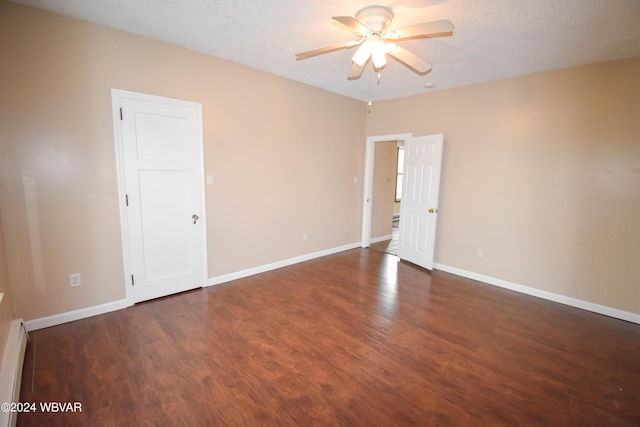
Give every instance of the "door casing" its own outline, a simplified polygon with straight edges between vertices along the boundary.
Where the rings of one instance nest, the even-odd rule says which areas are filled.
[[[367,137],[366,142],[364,180],[364,190],[363,205],[362,222],[361,247],[365,248],[370,246],[371,242],[371,224],[372,208],[374,165],[375,142],[382,142],[407,139],[412,137],[412,133],[403,133],[401,134],[396,134],[375,136]]]

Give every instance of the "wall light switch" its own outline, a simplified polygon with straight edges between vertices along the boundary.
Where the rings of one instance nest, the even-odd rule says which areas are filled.
[[[211,175],[207,175],[206,178],[206,184],[208,185],[212,185],[213,183],[213,177]]]
[[[80,273],[76,273],[74,274],[70,274],[69,278],[71,287],[77,287],[81,285],[81,277]]]

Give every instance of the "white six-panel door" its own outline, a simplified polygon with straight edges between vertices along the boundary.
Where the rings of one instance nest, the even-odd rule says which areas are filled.
[[[398,255],[399,258],[431,270],[433,266],[439,191],[443,143],[443,134],[406,138],[404,148],[405,154],[403,176],[402,200],[400,210],[400,221]]]
[[[115,90],[113,94],[114,110],[118,107],[121,120],[115,126],[116,132],[120,131],[120,142],[116,137],[121,163],[121,190],[124,194],[123,221],[126,277],[134,303],[204,286],[205,277],[205,247],[202,157],[202,124],[200,104]]]

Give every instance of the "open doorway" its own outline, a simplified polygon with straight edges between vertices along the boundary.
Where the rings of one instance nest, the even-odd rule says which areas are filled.
[[[404,140],[392,140],[390,141],[381,141],[374,144],[371,216],[371,249],[397,256],[398,249],[400,218],[400,205],[402,198],[402,180],[404,153]]]
[[[404,140],[404,164],[402,180],[402,189],[399,227],[398,258],[430,270],[433,268],[434,260],[440,177],[441,171],[444,135],[438,134],[415,137],[410,134],[386,135],[388,136],[367,137],[366,148],[363,215],[362,228],[362,247],[367,248],[371,246],[372,238],[374,158],[375,150],[374,146],[382,142]]]
[[[390,141],[402,141],[412,137],[412,133],[402,133],[400,134],[380,135],[367,137],[366,141],[365,160],[364,187],[363,213],[362,216],[362,239],[361,244],[363,248],[370,248],[372,241],[372,223],[373,211],[372,207],[373,191],[375,147],[378,144]],[[388,174],[381,176],[389,176]],[[394,212],[392,207],[391,212]]]

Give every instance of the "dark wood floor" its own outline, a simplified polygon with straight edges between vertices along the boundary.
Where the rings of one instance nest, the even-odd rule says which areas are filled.
[[[225,284],[141,304],[121,311],[32,332],[23,374],[22,402],[81,402],[83,412],[20,414],[18,426],[146,426],[275,425],[280,426],[336,425],[345,426],[451,425],[640,426],[640,326],[508,291],[438,271],[428,272],[380,252],[356,249]]]

